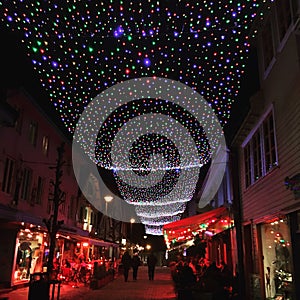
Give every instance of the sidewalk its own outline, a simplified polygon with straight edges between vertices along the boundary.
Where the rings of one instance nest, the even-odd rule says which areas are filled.
[[[175,300],[176,296],[174,290],[173,282],[171,278],[170,269],[166,267],[156,267],[154,281],[148,281],[147,267],[143,266],[139,268],[138,273],[137,281],[132,281],[132,269],[129,273],[129,281],[125,282],[122,275],[119,275],[116,279],[105,286],[97,290],[91,290],[89,287],[79,286],[79,288],[74,288],[70,285],[64,284],[61,287],[60,296],[59,300],[94,300],[99,299],[122,300]],[[5,294],[0,294],[0,299],[6,297],[10,300],[28,300],[28,287],[17,289]]]

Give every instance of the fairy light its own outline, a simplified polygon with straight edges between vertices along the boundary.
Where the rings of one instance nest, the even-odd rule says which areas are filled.
[[[23,33],[23,40],[34,68],[58,113],[67,129],[73,132],[80,114],[89,101],[106,88],[124,80],[144,76],[155,76],[172,78],[193,87],[210,102],[223,125],[228,121],[232,104],[237,96],[250,45],[248,36],[249,28],[258,11],[258,1],[253,0],[239,1],[229,1],[225,4],[221,1],[196,1],[192,3],[184,1],[165,3],[165,1],[132,1],[116,3],[105,1],[66,1],[62,3],[42,1],[35,3],[14,0],[0,2],[0,21],[13,31]]]
[[[32,3],[24,1],[8,1],[0,3],[0,21],[14,32],[20,32],[23,36],[22,42],[26,45],[28,55],[43,87],[65,126],[70,133],[74,132],[77,123],[84,109],[99,93],[116,84],[132,78],[149,77],[167,78],[179,81],[194,89],[207,100],[222,125],[226,124],[229,118],[232,105],[238,94],[248,52],[250,47],[248,34],[250,26],[258,10],[258,1],[253,0],[241,1],[228,1],[225,5],[221,0],[212,2],[204,0],[191,3],[187,1],[180,1],[175,4],[162,1],[121,1],[117,4],[112,1],[67,1],[63,3],[54,3],[47,1]],[[102,114],[108,116],[98,134],[95,157],[87,151],[97,166],[111,171],[121,194],[125,201],[136,206],[136,210],[146,225],[146,233],[162,235],[162,225],[179,218],[195,191],[195,187],[192,183],[197,180],[200,167],[209,162],[214,141],[210,145],[200,123],[208,118],[209,114],[204,113],[200,122],[193,115],[200,107],[195,107],[192,100],[185,101],[189,111],[168,99],[148,98],[146,94],[144,98],[134,100],[122,105],[112,112],[105,105],[101,106]],[[183,132],[172,132],[172,121],[166,121],[165,134],[159,133],[159,128],[155,128],[155,118],[146,128],[149,133],[136,138],[128,153],[130,165],[123,164],[122,157],[127,137],[133,136],[137,126],[134,120],[148,114],[162,114],[182,125],[193,139],[199,159],[194,162],[185,161],[185,157],[172,141],[171,137],[184,138]],[[140,185],[145,175],[151,174],[153,181],[160,183],[150,188],[136,189],[130,184],[124,184],[121,175],[133,170],[136,175],[127,176],[128,181]],[[112,141],[125,126],[128,133],[119,139],[118,148],[113,152],[116,159],[113,166],[110,152],[113,146]],[[187,184],[179,187],[175,193],[170,193],[181,175]],[[97,121],[98,110],[86,117]],[[106,99],[110,104],[117,100],[112,96]],[[188,147],[185,151],[189,154],[195,150]],[[81,139],[82,147],[85,148],[85,140]],[[165,199],[162,206],[158,199]],[[181,91],[177,90],[179,99]]]

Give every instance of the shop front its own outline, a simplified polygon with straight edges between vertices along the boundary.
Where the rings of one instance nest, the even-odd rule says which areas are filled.
[[[263,281],[266,299],[293,299],[292,296],[294,292],[293,277],[293,262],[292,247],[290,229],[288,218],[284,216],[280,218],[276,218],[264,223],[260,226],[261,232],[261,241],[263,262],[262,260],[264,279]]]
[[[231,244],[232,236],[234,233],[234,221],[228,208],[224,207],[220,207],[213,210],[174,222],[164,225],[164,237],[167,248],[167,250],[170,254],[176,250],[188,256],[192,254],[193,245],[195,245],[195,241],[198,241],[197,246],[198,256],[201,251],[201,256],[205,257],[207,261],[211,262],[215,261],[218,265],[221,261],[225,261],[232,270],[234,269],[232,263],[237,260],[232,257],[237,255],[233,251],[234,248]]]
[[[13,285],[14,285],[27,280],[28,281],[31,274],[38,272],[43,272],[43,268],[45,267],[47,254],[49,250],[48,247],[48,240],[47,233],[43,231],[37,227],[30,227],[20,229],[17,236],[16,245],[16,250],[13,281]]]

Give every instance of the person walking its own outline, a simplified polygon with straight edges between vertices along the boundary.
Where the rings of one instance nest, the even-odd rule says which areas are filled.
[[[132,265],[132,261],[131,256],[130,256],[128,251],[125,251],[122,257],[121,262],[123,266],[123,273],[125,282],[129,281],[128,280],[129,271]]]
[[[149,280],[154,280],[154,277],[155,267],[157,263],[157,259],[153,252],[151,252],[151,253],[148,257],[147,259],[148,273]]]
[[[135,251],[133,256],[132,259],[133,276],[133,280],[136,281],[137,279],[138,269],[141,263],[141,260],[139,256],[138,257],[138,253],[139,252]]]

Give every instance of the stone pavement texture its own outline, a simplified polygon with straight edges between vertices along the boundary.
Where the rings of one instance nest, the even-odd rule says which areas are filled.
[[[176,298],[173,282],[171,278],[171,273],[169,268],[165,267],[157,267],[155,271],[155,276],[153,281],[149,281],[147,271],[147,267],[143,266],[139,268],[138,273],[137,281],[132,281],[132,270],[130,270],[128,282],[125,282],[122,275],[118,275],[114,280],[98,290],[92,290],[88,287],[82,286],[82,285],[77,288],[74,288],[70,285],[66,284],[62,284],[60,293],[59,300],[96,300],[100,299],[119,300],[175,300]],[[28,300],[28,287],[14,290],[8,293],[0,294],[0,299],[6,297],[10,300]],[[58,299],[56,294],[54,300]]]

